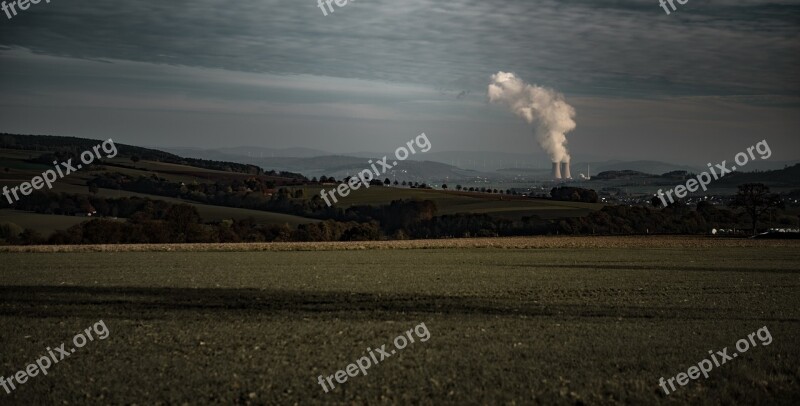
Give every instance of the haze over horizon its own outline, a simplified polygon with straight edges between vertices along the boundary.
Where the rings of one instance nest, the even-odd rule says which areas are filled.
[[[775,152],[770,161],[800,160],[800,103],[798,1],[691,1],[667,17],[655,1],[459,1],[442,4],[430,0],[354,2],[325,17],[313,1],[217,3],[203,0],[187,5],[149,1],[113,4],[75,0],[38,5],[0,24],[0,132],[108,138],[137,146],[218,148],[246,145],[275,148],[304,147],[339,153],[390,151],[422,131],[429,135],[436,151],[467,151],[530,152],[532,159],[543,156],[528,125],[500,106],[489,105],[485,86],[497,71],[513,72],[526,82],[557,90],[575,110],[577,127],[569,135],[569,150],[576,161],[591,157],[628,160],[651,160],[694,165],[723,160],[764,138]]]

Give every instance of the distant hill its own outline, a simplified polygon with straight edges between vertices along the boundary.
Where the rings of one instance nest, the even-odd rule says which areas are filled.
[[[312,225],[325,220],[324,230],[337,230],[334,239],[388,238],[394,235],[392,213],[373,206],[392,206],[396,213],[410,213],[401,207],[435,207],[441,217],[419,232],[421,236],[452,236],[528,232],[534,229],[545,232],[550,220],[584,216],[602,208],[601,204],[569,203],[515,196],[498,189],[482,192],[456,191],[450,176],[473,177],[478,173],[437,162],[406,160],[398,163],[394,170],[379,177],[432,184],[425,179],[438,178],[434,188],[388,187],[379,184],[339,198],[337,209],[327,208],[318,196],[323,188],[330,190],[330,185],[262,174],[230,171],[230,168],[250,168],[269,160],[305,167],[316,165],[326,166],[326,175],[340,179],[369,167],[368,159],[344,156],[331,156],[312,158],[248,158],[256,163],[234,163],[226,159],[185,158],[171,153],[115,143],[118,154],[60,179],[49,188],[37,191],[27,198],[0,205],[0,224],[13,223],[9,230],[19,230],[0,238],[0,242],[38,243],[47,239],[55,244],[98,242],[164,242],[210,241],[217,242],[327,238],[327,234],[316,233]],[[39,175],[52,164],[44,158],[53,155],[61,159],[91,148],[103,141],[71,137],[21,136],[5,134],[0,138],[0,162],[4,168],[0,186],[14,187]],[[178,226],[179,219],[189,219],[194,226]],[[129,158],[135,153],[143,158],[135,162]],[[446,191],[439,182],[449,184]],[[218,151],[216,157],[228,157]],[[402,199],[420,199],[404,203]],[[194,214],[185,205],[197,209]]]
[[[640,160],[642,161],[612,161],[591,163],[592,172],[597,173],[601,171],[608,171],[631,170],[653,174],[662,174],[674,171],[686,171],[692,173],[696,173],[707,170],[705,166],[699,166],[679,165],[656,161]],[[745,172],[777,170],[794,165],[798,162],[794,161],[781,161],[757,160],[749,163],[742,168]],[[573,165],[573,168],[577,167],[582,169],[586,167],[586,163]]]
[[[785,188],[800,188],[800,163],[780,170],[744,172],[735,172],[727,174],[721,179],[713,181],[709,186],[711,188],[735,188],[744,183],[763,183],[769,186]],[[628,179],[659,178],[666,180],[682,180],[692,178],[700,171],[672,171],[658,175],[649,174],[637,171],[629,170],[621,170],[617,171],[604,171],[592,177],[592,181],[603,180]]]
[[[83,138],[40,135],[25,135],[0,133],[0,146],[4,148],[24,150],[50,152],[72,156],[76,156],[83,151],[88,150],[103,141]],[[230,172],[257,174],[264,174],[263,170],[258,166],[226,161],[216,161],[204,159],[185,158],[163,151],[122,144],[114,142],[118,152],[118,157],[125,157],[138,156],[141,160],[145,160],[193,166],[199,168],[218,170]]]
[[[592,180],[596,181],[599,180],[624,179],[628,179],[645,178],[653,177],[654,175],[632,170],[619,170],[615,171],[605,171],[601,172],[596,175],[592,176]]]
[[[280,149],[278,148],[273,148],[249,146],[245,146],[241,147],[221,148],[217,150],[223,154],[234,155],[240,155],[256,157],[265,157],[269,158],[278,157],[294,157],[305,158],[330,155],[330,153],[321,150],[297,147]]]
[[[198,150],[171,148],[170,151],[206,159],[227,160],[256,165],[268,169],[301,173],[308,178],[324,176],[332,176],[339,179],[349,175],[353,175],[369,167],[368,158],[339,155],[330,155],[311,157],[262,157],[256,154],[246,155],[236,155],[225,153],[220,150]],[[408,160],[399,162],[390,172],[381,175],[381,178],[388,178],[403,181],[429,182],[456,181],[473,179],[483,174],[478,172],[459,168],[444,163],[425,160]],[[374,160],[383,157],[375,154],[370,158]],[[425,154],[417,154],[417,158],[426,158]]]
[[[721,185],[735,186],[746,183],[763,183],[769,186],[800,188],[800,163],[795,165],[779,170],[748,172],[736,172],[728,174],[717,182]]]
[[[508,180],[518,177],[548,177],[551,163],[540,152],[524,153],[514,153],[466,151],[431,151],[423,154],[412,155],[397,168],[390,178],[432,183],[445,182],[468,182],[478,179],[497,181]],[[350,154],[332,154],[310,148],[293,148],[235,147],[218,149],[166,148],[170,152],[183,156],[189,156],[208,160],[240,162],[278,171],[301,173],[309,178],[323,176],[343,177],[364,169],[367,159],[384,155],[365,152]],[[657,176],[669,173],[698,173],[706,168],[648,160],[626,161],[622,160],[594,161],[572,161],[571,173],[575,179],[588,172],[593,177],[602,172],[611,179],[635,176]],[[745,170],[752,171],[776,170],[796,163],[785,161],[758,160],[748,164]]]
[[[633,161],[626,161],[612,160],[614,161],[596,162],[589,163],[592,173],[598,173],[606,171],[624,171],[626,170],[639,172],[647,174],[661,174],[673,171],[681,171],[696,172],[697,168],[683,165],[679,165],[656,161],[643,160]],[[580,163],[573,166],[573,168],[578,168],[582,170],[586,168],[587,163]]]
[[[405,176],[404,180],[435,182],[444,181],[468,181],[477,177],[492,179],[510,177],[519,174],[532,174],[540,175],[549,173],[550,161],[544,158],[537,159],[535,154],[524,154],[464,151],[446,151],[413,155],[396,169],[401,172],[395,173],[399,178],[401,173]],[[298,148],[283,149],[238,147],[219,149],[166,148],[166,150],[180,155],[213,160],[231,161],[257,165],[268,169],[301,173],[308,177],[331,176],[340,177],[352,174],[363,169],[367,160],[378,155],[365,153],[346,155],[325,154],[313,156],[318,150]],[[656,174],[679,170],[696,171],[691,167],[654,161],[608,161],[587,163],[581,162],[573,163],[572,170],[574,176],[585,173],[588,165],[592,174],[604,171],[617,171],[628,170]]]

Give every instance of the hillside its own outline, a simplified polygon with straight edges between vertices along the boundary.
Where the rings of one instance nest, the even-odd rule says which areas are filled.
[[[156,176],[170,182],[194,183],[199,182],[239,182],[255,177],[276,185],[297,183],[303,179],[300,175],[269,172],[255,166],[230,162],[188,159],[161,151],[116,143],[118,154],[114,158],[103,159],[97,164],[84,168],[56,181],[50,192],[115,199],[136,197],[176,204],[188,204],[196,208],[203,221],[212,222],[253,219],[258,225],[287,225],[294,227],[300,224],[314,223],[319,220],[281,213],[204,204],[179,198],[119,190],[99,188],[94,194],[89,191],[88,183],[99,176],[106,174],[122,174],[132,178]],[[43,158],[73,156],[98,144],[98,140],[69,137],[35,136],[2,134],[0,140],[5,148],[0,148],[0,186],[15,187],[54,167],[43,162]],[[3,196],[0,206],[0,223],[13,223],[23,228],[29,228],[47,236],[58,230],[62,230],[90,219],[83,217],[32,213],[9,209],[13,207]],[[140,159],[133,163],[130,158],[135,155]]]
[[[301,175],[258,168],[251,170],[249,165],[199,159],[192,161],[156,150],[117,147],[123,151],[140,153],[154,160],[119,154],[96,162],[55,181],[53,189],[35,191],[10,205],[0,206],[0,242],[16,244],[179,243],[223,243],[289,241],[336,241],[505,236],[553,234],[706,233],[711,227],[743,229],[743,218],[729,208],[709,209],[651,209],[648,205],[586,203],[599,200],[596,190],[582,189],[576,184],[552,192],[540,186],[538,196],[555,193],[554,199],[516,195],[516,191],[488,188],[482,192],[464,190],[448,179],[449,188],[403,183],[385,185],[380,179],[340,196],[331,206],[319,196],[323,187],[328,193],[345,185],[331,179],[309,180]],[[6,136],[3,141],[14,148],[0,149],[3,172],[0,186],[18,186],[52,168],[51,161],[72,158],[80,151],[75,145],[97,145],[97,141],[83,140],[74,145],[61,139],[52,146],[47,143],[54,138],[26,136],[18,139]],[[673,184],[687,175],[681,171],[654,176],[628,170],[603,172],[587,182],[592,189],[615,182],[637,182],[643,177]],[[778,171],[733,175],[738,183],[766,178],[779,185],[796,184],[798,165]],[[449,165],[433,162],[403,161],[422,176],[454,169]],[[777,224],[793,225],[792,208],[773,217]],[[362,163],[363,158],[335,157],[344,167]],[[405,168],[401,180],[414,174]]]
[[[217,223],[229,220],[239,221],[254,220],[256,225],[267,226],[313,224],[325,218],[349,219],[342,211],[355,207],[385,206],[399,200],[431,201],[435,206],[435,215],[488,215],[498,220],[519,221],[525,218],[553,219],[584,216],[603,207],[597,204],[559,202],[500,194],[479,193],[397,187],[374,186],[354,193],[329,211],[316,212],[312,217],[297,213],[313,213],[303,208],[318,195],[322,187],[297,174],[263,169],[250,164],[240,164],[222,160],[190,159],[158,150],[117,144],[118,154],[112,158],[99,161],[56,181],[49,193],[35,199],[52,199],[50,205],[29,205],[29,199],[10,207],[5,199],[0,208],[18,207],[18,210],[1,210],[0,220],[39,232],[45,236],[91,219],[74,216],[80,212],[67,196],[81,196],[86,206],[89,199],[104,206],[124,204],[120,199],[149,199],[171,205],[188,204],[195,208],[202,222]],[[0,186],[15,187],[53,167],[46,160],[66,159],[98,144],[97,140],[65,137],[5,135],[0,138],[6,148],[0,149],[0,165],[3,169]],[[403,161],[402,179],[424,178],[428,175],[447,176],[458,169],[437,162]],[[339,166],[331,175],[340,178],[363,167],[364,158],[330,157],[327,162]],[[278,187],[285,188],[285,203],[281,204],[273,195]],[[89,184],[98,186],[91,192]],[[229,188],[227,193],[218,188]],[[387,174],[391,179],[396,174]]]
[[[357,157],[345,155],[325,155],[309,157],[273,156],[262,154],[257,148],[251,153],[246,153],[239,148],[216,150],[203,150],[172,148],[171,151],[206,159],[215,159],[245,163],[273,169],[277,171],[298,172],[309,178],[324,176],[340,179],[354,174],[369,167],[368,160],[379,158],[377,154],[367,157]],[[382,175],[382,178],[397,179],[422,182],[438,182],[444,179],[457,180],[470,180],[480,176],[487,177],[484,173],[459,168],[445,163],[428,160],[426,154],[417,154],[404,161],[400,162],[390,171]],[[295,152],[307,155],[310,150],[301,150],[291,149],[283,152]]]
[[[448,191],[428,189],[416,189],[397,187],[372,187],[368,189],[361,189],[347,197],[341,199],[337,206],[345,208],[362,205],[385,205],[399,199],[406,199],[429,200],[435,203],[438,215],[448,215],[461,213],[486,214],[499,218],[519,220],[527,216],[536,216],[543,219],[549,219],[575,217],[580,217],[602,208],[603,204],[556,201],[498,194],[491,194],[475,192],[457,191]],[[316,186],[305,186],[305,195],[315,195],[320,193],[321,188]]]
[[[0,147],[7,149],[44,152],[48,152],[58,155],[67,155],[76,156],[83,151],[88,150],[102,141],[84,138],[41,135],[25,135],[0,133]],[[181,157],[170,153],[158,150],[117,143],[114,143],[118,152],[117,158],[130,158],[135,156],[139,159],[163,163],[168,163],[222,171],[257,175],[264,174],[263,169],[255,165],[242,164],[229,161],[217,161],[213,160]],[[302,175],[287,173],[274,175],[280,175],[284,177],[302,179]]]
[[[731,187],[745,183],[763,183],[772,187],[783,187],[800,188],[800,164],[796,164],[792,166],[777,170],[750,172],[736,172],[727,175],[723,178],[719,180],[719,183]]]

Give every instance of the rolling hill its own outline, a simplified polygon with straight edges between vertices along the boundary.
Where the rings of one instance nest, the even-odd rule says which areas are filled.
[[[197,158],[188,159],[161,151],[118,144],[119,153],[116,157],[102,160],[98,165],[83,169],[57,181],[51,191],[90,196],[88,182],[100,175],[114,173],[122,174],[131,179],[156,176],[169,182],[190,184],[194,182],[211,183],[218,181],[244,181],[254,176],[273,182],[286,184],[293,195],[300,188],[308,198],[319,193],[322,187],[315,184],[289,186],[298,181],[297,177],[283,177],[281,172],[264,170],[251,164],[240,164],[219,160],[210,161]],[[437,205],[437,214],[478,213],[514,220],[529,216],[538,216],[545,219],[583,216],[603,206],[596,204],[558,202],[546,200],[521,198],[507,195],[375,186],[368,189],[362,189],[341,201],[336,207],[345,208],[362,205],[386,205],[394,200],[405,199],[430,200]],[[98,142],[94,140],[56,137],[16,136],[11,143],[5,134],[3,145],[10,147],[0,149],[0,164],[3,169],[0,186],[16,186],[53,167],[36,161],[41,155],[89,148]],[[302,224],[319,222],[315,219],[275,212],[211,205],[173,197],[113,189],[99,188],[96,196],[109,198],[138,197],[174,203],[186,203],[195,207],[205,222],[218,222],[225,219],[253,219],[260,224],[287,224],[293,227]],[[85,217],[58,216],[9,210],[8,202],[3,199],[1,218],[2,222],[13,222],[24,228],[30,228],[45,234],[85,221]],[[439,162],[405,161],[397,169],[403,171],[404,179],[423,178],[427,175],[447,177],[456,171],[467,172]],[[341,178],[364,167],[364,158],[339,156],[329,158],[326,162],[339,168],[327,174]],[[309,164],[295,162],[289,169]],[[140,159],[133,163],[131,155],[139,155]],[[305,158],[309,163],[317,158]]]
[[[79,170],[53,183],[52,192],[85,195],[91,195],[86,182],[101,174],[113,172],[125,174],[134,178],[141,176],[148,177],[155,175],[172,182],[213,182],[219,180],[243,180],[255,176],[274,182],[295,183],[298,179],[272,175],[258,167],[223,161],[206,161],[195,159],[187,159],[160,151],[117,144],[119,155],[110,159],[104,159],[97,165]],[[7,133],[0,137],[4,145],[13,148],[0,148],[0,186],[15,187],[53,167],[35,161],[40,155],[90,148],[99,141],[67,137],[31,136],[15,136],[11,142]],[[318,222],[319,220],[273,212],[211,205],[170,197],[100,188],[96,195],[103,197],[139,197],[175,203],[186,203],[195,207],[204,221],[217,222],[226,219],[241,220],[251,218],[258,224],[287,224],[292,227],[302,224]],[[85,217],[39,214],[15,210],[3,196],[0,205],[0,223],[11,222],[23,228],[30,228],[46,236],[57,230],[62,230],[89,219]],[[153,159],[141,159],[134,164],[129,157],[136,154]]]

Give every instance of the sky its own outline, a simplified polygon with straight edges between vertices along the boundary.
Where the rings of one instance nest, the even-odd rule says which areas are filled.
[[[800,159],[800,0],[690,0],[667,15],[656,0],[355,0],[324,14],[315,0],[160,1],[148,0],[126,1],[53,0],[32,5],[11,18],[0,12],[0,132],[87,137],[143,146],[210,148],[248,146],[280,148],[305,147],[338,153],[391,151],[424,131],[437,151],[500,151],[541,155],[530,126],[503,106],[487,102],[487,85],[497,71],[512,72],[526,82],[557,90],[575,110],[576,129],[566,135],[572,159],[647,159],[683,164],[719,162],[766,138],[776,161]]]

